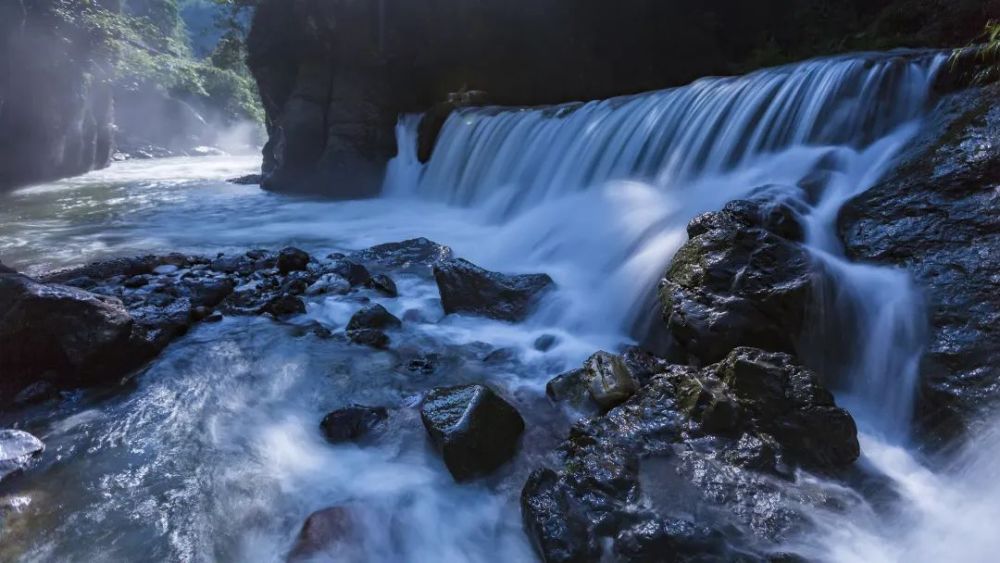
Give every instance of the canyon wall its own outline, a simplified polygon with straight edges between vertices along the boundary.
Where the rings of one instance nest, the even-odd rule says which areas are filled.
[[[499,105],[534,105],[608,97],[679,85],[705,75],[730,74],[825,53],[897,47],[955,47],[976,38],[989,18],[1000,17],[998,0],[877,0],[873,1],[767,0],[752,3],[733,0],[629,0],[612,4],[555,0],[466,2],[457,0],[262,0],[249,37],[249,61],[264,101],[270,138],[264,154],[265,186],[275,190],[316,192],[341,197],[367,196],[377,192],[385,163],[395,152],[393,126],[400,113],[423,112],[463,89],[487,92],[475,98]],[[451,106],[444,104],[434,114],[443,121]]]

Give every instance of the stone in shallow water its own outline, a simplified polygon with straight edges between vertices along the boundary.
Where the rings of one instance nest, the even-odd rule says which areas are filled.
[[[288,247],[280,251],[277,261],[277,267],[282,274],[287,274],[294,271],[302,271],[307,270],[310,259],[310,255],[304,251],[300,249],[292,247]]]
[[[130,369],[145,359],[143,351],[135,348],[132,341],[133,320],[120,300],[65,286],[40,284],[29,278],[15,274],[0,274],[0,356],[3,360],[3,376],[0,380],[0,403],[6,403],[27,386],[43,378],[61,389],[116,382]]]
[[[589,358],[582,368],[559,375],[548,383],[546,388],[547,394],[553,401],[559,402],[566,401],[577,408],[586,411],[594,409],[605,411],[618,405],[630,398],[639,389],[639,382],[628,363],[623,357],[604,352],[598,352]]]
[[[346,558],[351,550],[360,542],[357,517],[353,510],[347,507],[340,506],[324,509],[311,514],[304,523],[297,539],[288,556],[289,562],[329,560],[325,557],[335,558],[330,560],[341,560],[354,561],[354,558]]]
[[[381,330],[397,328],[402,325],[401,321],[381,305],[376,304],[367,306],[356,313],[350,320],[347,326],[347,331],[367,329],[376,329]]]
[[[377,431],[384,424],[388,417],[388,410],[383,407],[370,407],[354,405],[349,407],[332,412],[325,417],[321,423],[321,427],[327,440],[335,444],[358,441]]]
[[[426,397],[421,407],[421,418],[434,446],[442,453],[446,466],[456,481],[464,481],[489,474],[514,457],[519,437],[524,429],[524,422],[519,412],[490,388],[482,385],[467,385],[463,386],[433,389]]]
[[[456,259],[435,264],[433,271],[440,293],[443,307],[446,314],[464,313],[512,322],[519,322],[525,319],[533,310],[541,294],[555,286],[550,276],[544,274],[508,275],[488,271],[462,259]]]
[[[398,290],[396,284],[389,276],[382,274],[373,275],[366,285],[370,288],[388,297],[398,297]]]
[[[362,286],[368,283],[371,278],[371,274],[365,266],[351,260],[340,258],[326,268],[327,272],[337,274],[346,279],[352,287]]]
[[[0,481],[15,473],[22,471],[30,465],[32,461],[44,451],[44,444],[34,436],[22,431],[10,429],[2,429],[0,433]]]
[[[383,267],[405,269],[420,265],[427,266],[440,262],[451,259],[453,254],[451,248],[433,242],[425,238],[419,238],[401,242],[378,245],[351,255],[352,259],[362,263],[375,264]]]

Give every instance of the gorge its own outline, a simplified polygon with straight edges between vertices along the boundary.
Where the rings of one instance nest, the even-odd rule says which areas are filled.
[[[489,1],[461,13],[449,2],[327,2],[260,2],[249,38],[249,65],[259,85],[269,138],[263,157],[220,155],[128,160],[85,174],[0,194],[0,521],[1,560],[375,561],[991,561],[998,545],[991,525],[1000,514],[1000,489],[995,482],[1000,302],[1000,90],[995,82],[996,48],[943,49],[973,40],[996,6],[983,2],[927,13],[940,19],[921,45],[901,31],[895,38],[914,48],[827,55],[718,78],[748,61],[732,56],[762,30],[787,30],[769,42],[793,58],[820,27],[789,33],[790,21],[816,21],[839,34],[874,12],[883,23],[897,3],[844,8],[841,19],[798,16],[776,0],[699,60],[661,50],[690,36],[658,38],[657,25],[727,29],[744,14],[727,11],[718,28],[694,5],[671,4],[665,17],[643,2],[625,2],[614,16],[588,7],[552,28],[567,6],[554,0],[514,14]],[[656,49],[624,66],[593,37],[600,14],[608,15],[604,39],[634,34],[626,49]],[[262,170],[265,189],[225,181]],[[552,31],[548,52],[529,23]],[[402,58],[417,37],[427,49]]]

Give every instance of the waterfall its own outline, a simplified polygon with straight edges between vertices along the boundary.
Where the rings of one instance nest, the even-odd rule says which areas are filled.
[[[922,344],[921,301],[905,273],[851,264],[842,258],[833,222],[844,202],[874,184],[887,170],[900,149],[913,137],[930,105],[933,82],[944,55],[913,52],[836,57],[765,70],[741,77],[704,79],[684,87],[616,99],[538,108],[482,108],[457,111],[446,122],[430,162],[422,166],[416,158],[415,141],[419,117],[408,116],[399,123],[400,155],[390,166],[384,196],[440,202],[486,216],[486,220],[504,226],[497,263],[508,264],[525,255],[559,272],[561,263],[584,264],[590,273],[557,280],[563,288],[561,299],[539,314],[571,331],[597,331],[605,324],[627,332],[655,314],[654,288],[673,254],[686,239],[685,225],[692,217],[769,186],[768,192],[797,199],[804,209],[809,247],[833,281],[815,330],[809,360],[838,359],[834,368],[850,405],[881,434],[906,435]]]

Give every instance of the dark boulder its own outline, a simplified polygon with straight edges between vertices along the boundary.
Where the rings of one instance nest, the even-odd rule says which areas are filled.
[[[356,442],[365,438],[383,426],[388,417],[388,411],[383,407],[369,407],[354,405],[349,407],[332,412],[325,417],[321,423],[321,428],[328,441],[335,444],[347,442]]]
[[[721,362],[701,369],[655,362],[655,371],[631,398],[603,415],[576,423],[558,453],[558,468],[534,471],[522,491],[521,506],[526,530],[544,561],[599,561],[603,543],[625,560],[659,561],[704,556],[720,560],[744,557],[754,560],[766,558],[760,547],[798,535],[809,526],[810,509],[834,501],[830,489],[792,478],[797,468],[834,475],[847,470],[860,453],[852,417],[837,407],[815,374],[795,364],[789,355],[739,347]]]
[[[566,401],[581,410],[589,410],[590,402],[597,410],[606,411],[622,403],[632,396],[639,388],[639,382],[624,358],[605,352],[598,352],[589,358],[584,364],[583,368],[562,374],[548,383],[546,388],[547,394],[554,401]]]
[[[366,346],[377,349],[383,350],[388,348],[391,341],[389,337],[384,331],[376,329],[359,329],[347,331],[346,335],[352,343],[362,346]]]
[[[1,274],[0,279],[0,359],[3,375],[0,385],[0,403],[7,403],[21,390],[35,382],[43,379],[61,388],[69,388],[116,382],[129,370],[139,365],[145,358],[132,340],[134,321],[120,300],[66,286],[41,284],[27,277],[15,274]]]
[[[559,340],[557,336],[550,334],[546,334],[541,336],[540,336],[534,341],[533,345],[534,349],[540,352],[548,352],[558,344]]]
[[[519,438],[524,429],[524,422],[518,411],[490,388],[482,385],[467,385],[456,387],[434,389],[426,397],[421,407],[421,418],[435,447],[442,453],[446,466],[456,481],[464,481],[489,474],[511,459],[515,454]]]
[[[855,260],[907,269],[923,292],[928,311],[930,335],[920,370],[922,385],[916,411],[921,436],[934,449],[950,446],[956,438],[976,434],[968,428],[1000,399],[1000,332],[996,331],[1000,321],[1000,218],[996,187],[1000,181],[1000,91],[999,85],[962,92],[944,99],[928,120],[928,125],[904,152],[895,171],[844,207],[839,218],[839,228],[848,255]]]
[[[0,432],[0,483],[8,477],[24,470],[44,451],[45,447],[43,443],[32,435],[19,430],[3,429]]]
[[[289,562],[314,561],[318,558],[331,557],[338,560],[348,554],[360,542],[358,520],[354,509],[341,506],[324,509],[311,514],[304,523],[296,540],[287,558]]]
[[[693,220],[688,227],[690,239],[675,255],[660,288],[663,314],[674,342],[689,362],[704,365],[719,361],[737,346],[752,346],[771,351],[794,352],[814,295],[817,274],[807,251],[794,240],[802,234],[791,218],[795,213],[781,204],[772,205],[751,201],[733,201],[721,211],[708,213]]]
[[[378,245],[351,255],[351,259],[358,262],[386,268],[405,270],[421,266],[425,267],[454,258],[452,249],[424,238],[418,238],[400,242]]]
[[[370,279],[367,284],[368,287],[388,297],[398,297],[398,290],[394,281],[388,276],[384,274],[376,274]]]
[[[356,262],[343,258],[339,258],[326,268],[326,272],[336,274],[342,277],[348,281],[352,287],[365,286],[371,279],[371,275],[366,267]]]
[[[402,322],[381,305],[376,304],[367,306],[356,313],[350,320],[347,326],[347,331],[367,329],[373,329],[384,330],[398,328],[402,326]]]
[[[311,259],[309,254],[302,250],[293,247],[289,247],[280,251],[277,260],[277,268],[282,274],[286,274],[297,271],[304,271],[308,269],[308,265]]]
[[[285,318],[296,315],[304,314],[306,310],[305,304],[301,298],[288,294],[283,294],[273,298],[265,304],[261,311],[270,314],[276,318]]]
[[[456,259],[435,264],[433,271],[441,296],[443,308],[446,314],[462,313],[482,316],[512,322],[522,321],[532,312],[542,294],[555,286],[552,279],[546,274],[514,275],[506,275],[488,271],[462,259]]]

